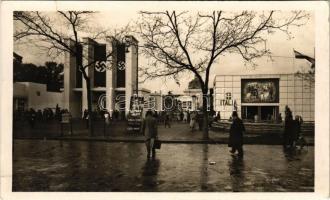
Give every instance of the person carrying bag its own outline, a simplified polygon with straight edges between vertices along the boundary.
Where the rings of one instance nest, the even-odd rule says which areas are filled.
[[[159,139],[158,141],[158,134],[157,119],[153,116],[151,111],[147,111],[146,114],[146,116],[142,123],[142,126],[141,131],[144,135],[145,136],[145,140],[147,152],[147,157],[149,160],[150,156],[155,159],[156,153],[155,149],[160,149],[160,145],[161,146]]]

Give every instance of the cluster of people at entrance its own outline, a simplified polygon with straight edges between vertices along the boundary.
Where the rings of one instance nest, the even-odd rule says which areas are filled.
[[[33,108],[31,108],[25,111],[19,110],[14,111],[13,116],[14,122],[16,121],[20,121],[25,120],[29,122],[30,128],[34,128],[37,121],[38,122],[48,122],[54,120],[62,121],[61,120],[62,115],[63,113],[67,113],[70,112],[66,109],[61,109],[57,104],[54,111],[53,108],[44,108],[43,110],[39,109],[37,110]]]

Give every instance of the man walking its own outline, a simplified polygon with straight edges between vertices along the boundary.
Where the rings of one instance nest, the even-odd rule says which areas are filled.
[[[236,151],[236,150],[238,151],[238,155],[239,157],[243,157],[243,135],[245,132],[245,128],[243,122],[238,116],[237,112],[235,110],[232,114],[232,118],[233,120],[230,129],[229,142],[228,146],[232,148],[230,152],[234,154]]]
[[[170,114],[167,112],[166,112],[164,121],[165,129],[167,127],[171,128],[170,121]]]
[[[151,154],[153,159],[154,158],[155,158],[155,153],[154,143],[156,138],[157,140],[158,134],[157,125],[157,121],[150,110],[146,112],[146,116],[144,120],[143,121],[141,130],[145,137],[145,141],[147,150],[147,157],[149,160]]]

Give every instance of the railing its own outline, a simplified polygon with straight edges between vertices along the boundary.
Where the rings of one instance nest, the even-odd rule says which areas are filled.
[[[265,121],[261,122],[254,122],[244,121],[244,125],[247,133],[274,133],[278,134],[279,133],[283,133],[284,129],[284,122],[280,123],[273,123]],[[214,130],[224,131],[228,132],[230,128],[231,122],[232,121],[225,120],[221,120],[219,121],[211,123]],[[301,131],[303,134],[307,134],[309,135],[314,134],[315,128],[314,122],[309,121],[305,121],[301,126]]]

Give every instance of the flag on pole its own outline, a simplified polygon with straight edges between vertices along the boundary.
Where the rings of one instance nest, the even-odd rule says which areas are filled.
[[[315,67],[315,58],[310,57],[299,52],[295,50],[293,50],[295,55],[295,58],[298,59],[305,59],[309,61],[312,65],[312,68]]]
[[[305,59],[309,58],[309,57],[295,50],[293,50],[295,55],[295,58],[300,59]]]

